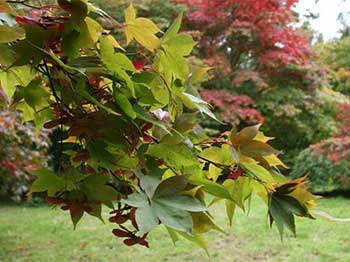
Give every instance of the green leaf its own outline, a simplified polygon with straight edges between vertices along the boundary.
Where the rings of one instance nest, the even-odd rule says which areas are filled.
[[[49,93],[40,86],[43,80],[39,79],[33,79],[27,86],[22,88],[20,91],[23,95],[25,102],[35,110],[39,106],[43,106],[48,102],[46,102],[48,98]]]
[[[18,67],[13,67],[6,71],[1,71],[0,69],[0,81],[3,89],[5,93],[10,100],[13,99],[13,95],[15,94],[17,84],[18,85],[25,86],[29,84],[32,80],[34,77],[33,73],[30,66],[22,66]]]
[[[99,219],[104,223],[104,221],[102,217],[102,205],[100,204],[90,204],[89,206],[93,209],[90,211],[86,211],[89,215],[93,216]]]
[[[88,177],[81,183],[81,189],[86,195],[89,200],[94,201],[99,201],[103,202],[114,201],[118,199],[118,193],[114,188],[110,186],[105,184],[109,177],[105,177],[101,175],[92,175]]]
[[[73,226],[75,230],[78,223],[81,219],[83,217],[84,213],[83,211],[79,211],[79,213],[78,214],[74,214],[71,210],[70,212],[70,216],[73,224]]]
[[[38,176],[37,177],[37,178],[32,185],[30,192],[32,193],[37,192],[43,192],[47,191],[48,192],[48,196],[53,196],[58,192],[64,190],[65,186],[65,184],[62,178],[57,176],[55,173],[47,169],[42,169],[34,171],[34,175]]]
[[[156,213],[152,207],[148,205],[145,206],[137,208],[135,215],[136,222],[139,228],[139,230],[138,234],[141,235],[141,236],[150,231],[159,224],[159,221],[157,217]]]
[[[229,221],[229,225],[232,226],[233,222],[233,218],[235,210],[235,206],[236,206],[234,202],[235,201],[225,200],[225,204],[227,217]]]
[[[294,214],[298,216],[300,216],[304,217],[308,215],[308,209],[304,206],[302,206],[298,200],[290,196],[286,195],[278,195],[278,201],[284,208],[284,209],[288,210]],[[276,198],[276,193],[275,196]]]
[[[211,230],[216,230],[220,232],[225,233],[220,227],[216,225],[211,217],[205,212],[195,212],[197,213],[192,213],[193,227],[193,231],[196,233],[205,233]]]
[[[207,211],[207,209],[199,200],[189,196],[183,195],[173,195],[169,196],[153,198],[153,201],[155,201],[158,203],[174,208],[188,211],[197,212]]]
[[[176,36],[176,35],[179,31],[181,26],[183,15],[183,13],[181,12],[174,21],[164,35],[162,39],[162,42],[164,42]]]
[[[99,102],[98,100],[88,93],[88,91],[84,88],[86,88],[86,84],[83,78],[78,83],[76,87],[76,90],[77,94],[78,94],[94,104],[100,108],[111,114],[116,115],[121,115],[112,109],[105,105]]]
[[[72,1],[64,0],[57,0],[58,3],[62,9],[68,12],[72,15],[72,19],[78,22],[82,21],[87,16],[88,12],[88,8],[86,3],[84,2],[86,1],[78,0],[70,0]]]
[[[186,177],[184,176],[173,176],[161,182],[157,188],[154,194],[154,198],[158,198],[172,196],[182,191],[187,187],[188,181]]]
[[[154,202],[152,205],[155,212],[156,212],[157,216],[162,223],[172,228],[186,233],[190,235],[192,235],[192,230],[193,224],[191,214],[188,212],[183,210],[177,209],[172,208],[157,202]]]
[[[222,123],[221,121],[217,119],[214,113],[210,110],[208,106],[209,106],[208,103],[201,99],[190,94],[184,92],[182,95],[182,98],[185,105],[190,108],[193,107],[197,109],[202,113],[219,122]]]
[[[86,175],[83,174],[76,171],[77,170],[73,170],[71,171],[67,171],[62,177],[66,186],[66,190],[69,191],[71,191],[79,189],[79,182],[86,178]]]
[[[129,58],[125,55],[121,53],[115,53],[113,42],[111,40],[112,36],[108,35],[109,36],[102,35],[99,39],[100,45],[100,49],[101,59],[102,61],[107,67],[110,71],[115,72],[117,67],[118,68],[132,72],[136,72],[136,70]]]
[[[34,118],[35,128],[35,132],[36,136],[39,136],[39,134],[45,123],[54,118],[53,110],[51,108],[48,108],[41,110],[38,112],[37,111]]]
[[[98,167],[103,167],[109,169],[114,170],[116,165],[116,158],[112,153],[108,151],[108,145],[102,140],[92,140],[87,143],[87,148],[89,152],[90,156],[89,163],[94,169],[98,170]]]
[[[273,190],[273,184],[275,183],[275,179],[273,177],[270,172],[263,167],[259,165],[256,161],[251,161],[253,162],[241,162],[240,165],[247,173],[265,182],[265,185],[272,190]]]
[[[182,34],[178,34],[171,37],[170,37],[163,39],[162,44],[162,48],[167,49],[165,50],[169,53],[175,54],[175,51],[178,55],[183,56],[188,56],[192,51],[196,43],[192,38],[190,35]]]
[[[168,133],[169,133],[167,127],[160,122],[152,115],[147,111],[141,107],[136,104],[134,104],[133,107],[133,109],[136,114],[137,118],[138,118],[159,127],[164,130]]]
[[[271,222],[271,224],[274,220],[279,231],[281,238],[283,237],[283,232],[284,226],[288,226],[287,227],[294,235],[296,235],[295,222],[293,214],[284,206],[284,203],[281,203],[278,198],[273,195],[272,196],[269,205],[269,211]]]
[[[173,243],[175,247],[176,243],[179,239],[179,238],[176,231],[171,228],[170,228],[166,226],[165,227],[166,229],[173,242]]]
[[[155,192],[158,186],[161,182],[161,178],[159,176],[152,174],[144,175],[140,172],[142,174],[137,175],[140,180],[140,185],[141,187],[146,193],[149,198],[152,199]]]
[[[124,200],[125,203],[133,207],[145,207],[149,205],[148,199],[146,195],[142,193],[140,193],[136,192],[128,196],[128,198]]]
[[[232,200],[232,198],[229,192],[223,185],[213,182],[212,181],[207,179],[194,176],[193,175],[190,179],[191,184],[197,185],[199,186],[203,186],[202,189],[212,195],[220,198]]]
[[[118,105],[123,111],[124,113],[132,119],[135,119],[136,117],[136,113],[134,112],[132,104],[130,102],[126,96],[120,93],[115,93],[114,96],[115,100]]]
[[[174,145],[162,143],[158,144],[150,145],[146,154],[163,160],[172,167],[177,169],[185,174],[194,174],[201,171],[200,165],[197,158],[193,152],[190,148],[183,144]]]
[[[223,184],[223,185],[230,193],[231,198],[235,203],[237,205],[245,211],[244,202],[251,196],[252,192],[252,187],[250,179],[245,177],[239,177],[239,178],[235,180],[229,179],[225,180]]]

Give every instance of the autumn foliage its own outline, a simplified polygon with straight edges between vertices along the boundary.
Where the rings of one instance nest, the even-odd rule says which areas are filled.
[[[286,228],[296,235],[295,216],[314,218],[312,211],[315,197],[308,190],[304,178],[291,181],[281,175],[278,168],[287,168],[278,157],[280,152],[267,143],[274,138],[265,136],[260,130],[260,124],[237,130],[234,124],[232,129],[215,137],[208,137],[199,124],[201,117],[206,116],[220,122],[199,95],[197,89],[209,69],[204,63],[195,62],[189,58],[196,43],[189,34],[179,33],[182,20],[181,13],[166,32],[161,32],[157,25],[147,18],[138,16],[133,4],[124,10],[124,21],[115,21],[113,30],[104,27],[97,21],[96,16],[111,18],[106,12],[84,1],[78,0],[59,0],[57,5],[28,7],[22,3],[10,6],[5,0],[0,0],[0,11],[16,17],[12,23],[0,26],[1,54],[1,86],[6,97],[3,101],[5,108],[22,111],[25,121],[34,121],[38,127],[49,129],[59,128],[69,135],[60,139],[60,163],[56,172],[44,166],[35,171],[36,179],[31,188],[31,192],[46,192],[47,202],[69,212],[75,227],[85,213],[103,220],[102,205],[110,210],[109,221],[116,226],[112,233],[130,246],[138,244],[148,247],[147,234],[161,224],[175,243],[181,237],[194,242],[208,251],[202,234],[210,230],[224,231],[215,223],[208,207],[220,201],[225,203],[228,220],[232,225],[235,208],[246,210],[247,203],[255,191],[266,206],[270,224],[276,224],[281,236]],[[243,114],[240,118],[251,120]]]
[[[282,72],[292,64],[303,66],[308,63],[308,58],[311,53],[308,36],[297,28],[293,28],[291,24],[296,21],[295,15],[292,10],[292,6],[298,1],[266,0],[259,1],[251,0],[244,1],[234,0],[224,1],[220,0],[208,1],[197,0],[193,1],[180,0],[179,2],[186,4],[191,10],[186,17],[189,28],[193,30],[200,30],[202,34],[199,43],[202,53],[209,59],[215,59],[219,56],[226,62],[225,67],[230,68],[234,74],[239,70],[242,70],[245,62],[253,63],[251,67],[254,71],[261,73],[261,77],[272,74],[274,75]]]

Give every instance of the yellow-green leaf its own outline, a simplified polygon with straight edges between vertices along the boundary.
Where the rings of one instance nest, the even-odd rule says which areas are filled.
[[[12,28],[6,26],[0,25],[0,43],[6,43],[14,41],[23,37],[24,36],[24,32],[22,31],[16,30]]]
[[[274,154],[266,156],[262,156],[269,165],[273,167],[276,166],[281,166],[287,169],[290,168],[285,164]]]
[[[235,133],[231,131],[232,135],[231,137],[231,141],[233,145],[243,145],[249,142],[255,138],[258,133],[259,129],[261,125],[260,124],[258,125],[247,127],[243,129],[239,132],[236,135]]]
[[[161,31],[151,20],[145,18],[139,17],[141,18],[136,18],[136,12],[132,4],[124,11],[126,25],[124,27],[127,40],[127,45],[134,39],[141,45],[147,49],[152,52],[159,47],[160,41],[155,34]]]

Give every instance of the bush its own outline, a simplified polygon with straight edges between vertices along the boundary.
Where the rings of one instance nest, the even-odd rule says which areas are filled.
[[[338,132],[338,122],[335,120],[338,112],[338,107],[335,106],[335,102],[328,99],[333,95],[327,93],[324,89],[320,90],[316,90],[312,93],[308,93],[300,89],[292,88],[276,88],[262,94],[264,98],[257,101],[257,109],[261,112],[265,119],[265,132],[277,138],[272,144],[275,147],[280,149],[285,153],[282,157],[282,160],[292,167],[296,158],[300,152],[307,148],[309,145],[317,143],[328,138]]]
[[[291,174],[292,177],[299,177],[304,175],[308,175],[308,178],[311,183],[312,189],[313,192],[322,193],[337,191],[345,191],[350,190],[350,136],[343,136],[345,137],[331,138],[313,145],[299,154],[296,160],[296,163]]]
[[[5,198],[10,198],[16,201],[20,201],[26,198],[26,194],[29,190],[31,184],[35,178],[32,173],[36,167],[46,163],[47,159],[46,148],[47,150],[49,144],[48,139],[48,134],[42,131],[37,136],[35,133],[35,126],[31,123],[21,124],[21,114],[4,110],[5,111],[0,111],[0,195]]]

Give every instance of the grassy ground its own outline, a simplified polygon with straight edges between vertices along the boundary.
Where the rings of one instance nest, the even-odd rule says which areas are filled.
[[[240,212],[236,214],[235,224],[230,230],[225,223],[225,213],[220,205],[213,210],[216,215],[218,224],[230,232],[226,235],[216,232],[206,234],[211,254],[210,258],[201,250],[186,240],[181,241],[175,248],[161,226],[150,235],[151,249],[140,247],[125,247],[120,240],[115,239],[110,232],[112,228],[108,223],[104,225],[94,218],[86,217],[78,226],[77,230],[73,232],[68,213],[46,207],[0,206],[0,261],[8,262],[15,261],[55,262],[76,261],[150,261],[154,262],[163,261],[280,261],[308,261],[350,261],[350,223],[334,223],[321,220],[314,221],[302,220],[297,221],[298,235],[296,239],[288,235],[281,244],[276,228],[269,230],[266,224],[266,209],[255,200],[252,204],[252,209],[248,217]],[[341,198],[320,199],[320,209],[339,217],[350,217],[350,200]]]

